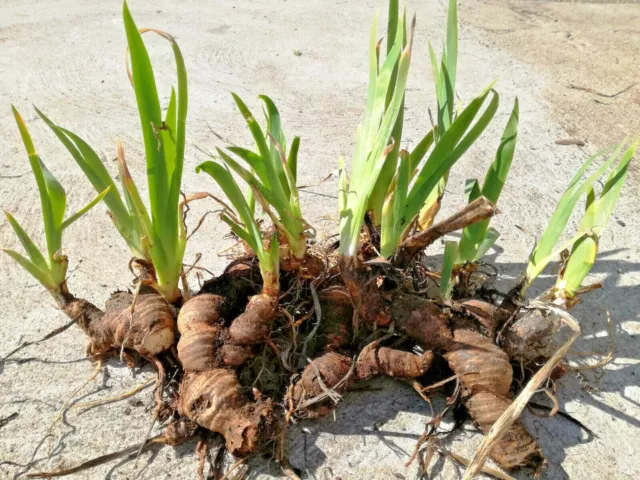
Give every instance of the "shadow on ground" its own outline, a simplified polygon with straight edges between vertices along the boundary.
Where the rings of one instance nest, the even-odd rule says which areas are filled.
[[[639,320],[637,286],[620,286],[621,276],[640,273],[640,263],[611,258],[624,252],[624,248],[600,253],[592,273],[603,280],[604,288],[586,294],[572,313],[580,322],[582,334],[574,346],[574,351],[606,353],[610,347],[605,310],[610,312],[614,330],[615,356],[606,368],[571,372],[557,382],[557,398],[561,411],[568,413],[593,431],[593,435],[574,423],[561,416],[538,418],[530,413],[524,413],[524,422],[538,440],[548,462],[544,478],[565,479],[570,477],[562,466],[568,450],[575,445],[598,440],[598,432],[590,422],[589,413],[597,409],[612,422],[624,422],[636,428],[640,427],[640,419],[627,412],[628,408],[639,407],[639,403],[627,395],[627,387],[639,384],[635,372],[640,355],[635,332],[625,324]],[[353,438],[351,448],[355,451],[369,448],[376,440],[382,443],[403,463],[409,460],[413,452],[413,446],[408,449],[406,439],[411,439],[414,446],[431,417],[432,408],[437,413],[444,407],[446,398],[443,394],[433,395],[431,407],[407,384],[386,379],[370,381],[361,391],[348,392],[333,417],[314,422],[304,421],[289,430],[289,459],[292,464],[310,478],[334,478],[331,468],[326,468],[328,457],[341,454],[332,445],[332,439],[339,443],[338,437],[347,436]],[[504,291],[513,284],[525,267],[525,263],[500,263],[495,263],[502,278],[499,283]],[[402,431],[404,427],[388,429],[384,427],[406,413],[420,415],[422,424]],[[446,437],[442,444],[448,446],[463,440],[477,431],[469,422]],[[428,478],[442,478],[444,458],[436,456],[432,462]],[[540,278],[531,292],[530,299],[553,285],[554,277]],[[389,472],[388,478],[411,478],[406,470]],[[552,406],[547,396],[541,393],[534,397],[534,402]],[[607,402],[607,394],[615,394],[630,404]],[[584,364],[582,356],[570,355],[572,364]],[[442,425],[443,432],[451,429],[454,422],[450,419]],[[532,478],[531,472],[522,472],[515,475],[520,479]],[[489,263],[496,262],[499,251],[485,259]],[[461,479],[464,468],[457,467],[458,474]],[[429,261],[438,264],[438,257],[431,257]]]

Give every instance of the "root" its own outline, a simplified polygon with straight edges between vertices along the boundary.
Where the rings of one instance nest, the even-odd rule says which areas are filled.
[[[151,436],[151,433],[157,421],[157,413],[155,410],[154,412],[146,432],[145,433],[143,442],[140,444],[140,448],[137,452],[134,461],[134,468],[137,467],[137,463],[141,454],[142,454],[144,445],[148,442]]]
[[[134,456],[141,447],[140,445],[136,445],[105,455],[93,459],[71,468],[49,472],[39,472],[25,475],[28,478],[38,478],[49,479],[55,477],[61,477],[71,475],[86,470],[91,469],[104,464],[128,455]],[[148,443],[142,445],[143,452],[152,448],[157,447],[157,443],[154,443],[152,438]]]
[[[177,345],[178,357],[185,371],[203,371],[219,367],[224,363],[220,357],[219,348],[223,342],[224,328],[223,323],[224,319],[222,313],[225,300],[220,296],[212,294],[202,294],[194,297],[183,305],[178,316],[177,326],[181,336]]]
[[[301,478],[296,472],[287,459],[283,459],[279,461],[280,465],[282,471],[289,480],[301,480]]]
[[[294,257],[286,252],[282,252],[284,245],[281,244],[280,270],[284,272],[298,272],[303,279],[314,279],[325,273],[326,267],[324,260],[320,257],[307,252],[302,260]]]
[[[284,401],[285,413],[284,418],[275,447],[275,457],[276,461],[281,462],[285,461],[285,442],[286,430],[288,427],[295,412],[295,407],[293,398],[294,386],[293,382],[291,382],[286,391]]]
[[[111,350],[124,348],[137,350],[142,356],[151,357],[169,349],[174,342],[174,314],[173,309],[159,293],[149,287],[143,285],[140,290],[140,294],[136,302],[135,309],[132,308],[132,295],[126,292],[117,292],[106,302],[106,314],[89,302],[69,295],[61,307],[62,311],[77,322],[90,338],[92,343],[92,351],[96,353],[104,353]]]
[[[224,436],[227,450],[237,455],[245,455],[251,452],[260,441],[271,437],[275,424],[272,401],[258,398],[253,401],[246,396],[235,372],[222,367],[241,365],[251,354],[251,345],[267,340],[277,306],[277,297],[262,294],[252,297],[243,314],[236,318],[228,330],[224,325],[223,308],[225,299],[215,294],[201,294],[194,297],[183,305],[178,318],[178,329],[182,335],[178,343],[178,355],[185,372],[180,388],[178,407],[180,413],[205,428]]]
[[[65,401],[62,406],[59,410],[54,420],[50,426],[47,432],[51,432],[53,428],[56,424],[62,420],[63,416],[69,405],[76,395],[95,379],[102,369],[103,365],[102,359],[99,359],[93,372],[91,376],[80,386],[73,391]]]
[[[180,279],[180,283],[181,281],[183,291],[182,296],[182,302],[186,302],[192,298],[191,291],[188,281],[187,274],[184,270],[184,266],[181,267]]]
[[[450,352],[445,355],[453,372],[460,378],[463,386],[462,398],[474,422],[487,434],[502,415],[512,404],[509,394],[512,381],[512,368],[507,355],[498,347],[477,332],[460,328],[455,331],[454,338],[456,345]],[[504,436],[495,445],[491,452],[491,457],[502,469],[509,470],[523,466],[538,466],[542,459],[542,455],[534,439],[519,421],[514,421],[505,432]]]
[[[558,308],[536,302],[535,306],[550,310],[558,316],[568,326],[573,330],[573,334],[562,347],[558,349],[539,371],[533,377],[514,401],[501,415],[495,422],[477,450],[471,463],[464,476],[464,480],[470,480],[476,475],[483,465],[486,458],[490,453],[497,450],[502,438],[507,438],[512,427],[516,422],[522,411],[539,387],[549,376],[555,367],[562,359],[580,333],[580,327],[576,320],[566,312]]]
[[[441,412],[434,416],[433,408],[431,412],[432,419],[429,420],[425,426],[425,430],[422,436],[418,440],[414,452],[405,465],[405,468],[409,466],[417,456],[423,443],[427,440],[427,449],[428,449],[426,465],[421,464],[421,469],[425,471],[430,462],[430,459],[433,454],[432,446],[435,440],[434,436],[441,424],[442,420],[447,413],[458,404],[458,400],[460,392],[460,382],[458,381],[453,395],[448,398],[446,406]],[[417,381],[414,381],[414,389],[424,398],[424,394]],[[427,401],[431,407],[431,403],[427,400]]]
[[[271,437],[274,429],[275,420],[273,416],[273,406],[271,400],[265,399],[250,400],[246,395],[234,372],[224,369],[215,369],[199,373],[189,373],[184,377],[180,389],[180,397],[178,407],[179,412],[202,426],[225,437],[227,450],[236,455],[245,455],[252,451],[260,441]]]
[[[459,455],[454,453],[442,446],[438,445],[434,441],[434,449],[439,453],[447,457],[463,466],[468,467],[471,463],[471,461]],[[489,467],[483,466],[479,471],[484,474],[500,480],[515,480],[515,478],[498,470]]]
[[[375,341],[368,345],[363,349],[358,357],[356,365],[356,378],[364,380],[369,379],[375,376],[382,375],[401,378],[414,378],[424,375],[430,366],[433,359],[433,353],[429,351],[419,356],[409,352],[402,351],[380,346],[379,342]]]
[[[391,307],[394,320],[401,330],[426,350],[448,350],[453,342],[453,336],[447,317],[436,304],[419,297],[407,295],[396,295]]]
[[[124,350],[124,345],[128,342],[129,338],[129,334],[132,329],[135,309],[137,300],[139,295],[142,282],[138,282],[135,289],[131,302],[129,310],[130,315],[129,316],[129,321],[127,333],[124,339],[121,343],[120,352],[120,361],[123,362]]]
[[[164,387],[164,381],[166,374],[164,366],[161,361],[154,357],[150,360],[156,368],[157,376],[154,394],[155,398],[156,405],[154,411],[154,418],[162,418],[163,415],[164,405],[162,394]]]
[[[496,331],[501,318],[508,314],[489,302],[475,299],[471,299],[462,302],[456,305],[468,317],[474,320],[482,332],[484,336],[492,340],[496,338]]]
[[[558,329],[560,325],[557,316],[546,310],[540,309],[534,309],[528,311],[505,330],[502,346],[504,350],[510,358],[524,361],[526,363],[530,363],[539,358],[550,358],[553,348],[551,342],[551,338]]]
[[[459,378],[455,375],[441,381],[431,385],[422,388],[421,390],[422,392],[426,392],[431,390],[436,389],[454,380],[458,379]]]
[[[358,257],[350,257],[340,256],[339,261],[340,273],[358,314],[361,320],[367,324],[381,326],[389,326],[391,319],[389,308],[378,287],[377,278],[370,273]]]
[[[233,261],[228,265],[223,274],[213,279],[206,281],[198,294],[201,295],[206,293],[218,295],[225,299],[226,305],[229,310],[225,315],[235,316],[243,310],[246,304],[248,297],[255,294],[259,289],[259,282],[261,277],[259,268],[255,257],[251,256],[249,257],[242,257]]]
[[[445,450],[435,441],[443,415],[436,416],[427,426],[411,459],[422,458],[426,447],[427,465],[436,451],[469,466],[469,476],[479,471],[502,478],[511,478],[481,467],[489,454],[505,471],[524,466],[538,467],[544,460],[538,445],[518,419],[531,395],[562,357],[551,353],[549,338],[559,329],[562,317],[555,308],[533,301],[530,310],[506,300],[499,305],[483,301],[491,295],[481,286],[461,281],[452,301],[430,300],[425,286],[428,273],[421,267],[402,272],[394,267],[412,259],[429,243],[446,233],[492,215],[495,207],[483,199],[478,203],[406,240],[394,264],[385,260],[362,261],[376,253],[369,243],[355,257],[322,258],[308,254],[301,262],[285,255],[282,276],[283,294],[277,277],[261,279],[255,256],[235,260],[221,276],[206,282],[199,295],[184,298],[176,322],[180,340],[175,344],[174,327],[175,308],[144,282],[139,282],[135,293],[117,292],[107,302],[104,312],[90,303],[67,294],[60,307],[72,320],[64,329],[77,322],[91,338],[93,352],[102,355],[115,351],[135,350],[157,367],[156,406],[148,435],[157,421],[172,415],[181,416],[160,435],[135,446],[64,471],[35,474],[31,476],[59,476],[75,473],[126,454],[135,457],[158,442],[174,445],[194,436],[199,427],[223,436],[226,450],[240,458],[223,478],[227,478],[259,445],[274,439],[274,455],[286,473],[296,477],[286,460],[283,437],[292,418],[317,418],[331,413],[354,382],[384,375],[408,380],[430,406],[427,392],[456,379],[456,389],[444,412],[463,402],[474,421],[487,436],[471,463]],[[510,397],[513,375],[511,360],[520,360],[525,367],[550,355],[552,360],[537,373],[514,403]],[[429,371],[436,354],[447,362],[454,375],[424,388],[417,379]],[[166,365],[179,380],[179,392],[170,401],[163,397]],[[283,428],[279,428],[275,401],[262,395],[254,386],[258,385],[270,395],[280,396],[286,384]],[[87,408],[130,397],[148,386],[149,381],[120,396],[77,405],[73,408]],[[92,377],[65,401],[50,431],[64,414],[74,396],[97,376],[101,363]],[[196,452],[200,457],[199,474],[202,478],[209,447],[201,441]],[[309,362],[299,376],[291,375],[305,360]],[[170,349],[179,362],[158,354]],[[554,396],[551,414],[560,413]],[[594,369],[612,358],[612,350]],[[421,354],[412,353],[417,344],[425,351]],[[465,268],[461,275],[471,274],[475,267]]]
[[[348,346],[351,342],[353,334],[353,327],[351,319],[353,318],[353,306],[348,294],[343,290],[332,289],[323,291],[319,295],[319,301],[322,311],[322,321],[320,324],[320,333],[326,342],[324,346],[326,350],[338,351]]]
[[[196,446],[196,454],[199,459],[199,463],[197,471],[198,479],[203,480],[205,479],[204,473],[205,463],[209,452],[209,448],[207,442],[201,439]]]
[[[229,336],[231,341],[241,345],[253,345],[265,342],[269,335],[272,323],[276,315],[278,304],[278,296],[264,293],[251,297],[251,298],[244,312],[233,321],[229,329]]]
[[[234,463],[224,475],[220,480],[227,480],[231,478],[230,475],[238,468],[243,465],[246,460],[246,458],[241,458],[237,460]]]
[[[240,367],[252,354],[251,347],[256,344],[268,341],[271,325],[276,314],[277,298],[263,293],[252,297],[244,312],[233,321],[229,329],[224,326],[224,309],[225,299],[215,294],[202,294],[193,298],[182,307],[178,319],[178,329],[182,335],[178,343],[178,355],[185,371],[204,371],[226,366]]]
[[[106,305],[106,313],[99,325],[90,325],[91,339],[98,348],[120,346],[133,349],[145,357],[151,357],[168,350],[174,342],[174,312],[172,308],[161,295],[149,287],[142,286],[133,305],[133,296],[127,293],[121,292],[112,296]]]
[[[495,331],[495,323],[491,321],[491,308],[478,301],[466,302],[462,309],[474,319],[457,316],[448,317],[436,304],[417,297],[398,295],[391,306],[394,318],[402,330],[426,349],[438,349],[443,351],[451,369],[463,384],[462,399],[473,419],[486,434],[511,404],[509,393],[513,374],[508,355],[493,343],[492,337]],[[507,470],[523,466],[538,466],[542,460],[542,455],[534,439],[519,421],[512,424],[508,433],[492,451],[491,455],[498,465]]]
[[[174,427],[173,432],[180,431],[185,435],[177,436],[168,439],[166,433],[169,427],[165,430],[165,433],[155,436],[144,443],[140,445],[134,445],[112,453],[98,457],[71,468],[52,472],[38,472],[25,475],[28,478],[43,478],[45,479],[70,475],[99,466],[128,455],[132,460],[139,451],[143,452],[152,449],[161,447],[164,444],[174,446],[193,438],[195,432],[185,430],[182,428],[174,425],[184,423],[183,421],[178,421],[169,426]]]
[[[55,329],[50,332],[41,338],[37,340],[33,341],[24,342],[16,348],[10,352],[4,357],[0,359],[0,363],[2,363],[9,359],[9,358],[23,349],[28,347],[32,345],[37,345],[56,336],[61,333],[65,331],[77,322],[78,320],[77,318],[73,318],[72,320],[62,326]]]
[[[303,359],[307,357],[307,350],[309,345],[314,338],[317,333],[319,328],[322,323],[322,315],[323,311],[322,306],[313,281],[310,285],[310,290],[312,295],[313,305],[314,305],[313,310],[316,317],[316,321],[312,330],[306,337],[303,343],[302,355]]]
[[[161,435],[161,442],[170,446],[176,446],[192,438],[196,435],[198,427],[195,423],[182,417],[181,419],[171,422],[163,431]],[[151,439],[146,442],[155,441]]]
[[[47,432],[43,440],[50,436],[53,436],[52,432],[57,424],[64,418],[65,412],[69,409],[69,405],[78,393],[82,390],[95,379],[102,369],[103,365],[102,359],[99,359],[91,376],[80,386],[75,389],[66,399],[61,407],[58,411],[54,419],[47,430]],[[54,450],[55,446],[54,444],[49,451],[48,459],[50,458]]]
[[[309,363],[303,372],[300,379],[293,387],[292,397],[298,413],[309,418],[319,418],[331,412],[340,399],[342,394],[352,383],[355,364],[349,357],[333,352],[327,352]]]
[[[209,476],[216,480],[217,480],[223,476],[224,461],[227,451],[223,443],[218,448],[212,463],[212,464]]]

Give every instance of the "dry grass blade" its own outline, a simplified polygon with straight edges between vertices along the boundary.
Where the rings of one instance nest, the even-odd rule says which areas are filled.
[[[90,402],[83,403],[72,405],[69,409],[85,408],[89,408],[96,407],[102,405],[119,401],[125,399],[129,398],[135,395],[155,381],[155,379],[149,379],[149,380],[137,386],[131,390],[122,394],[112,397],[102,399]]]
[[[494,215],[496,211],[494,204],[484,197],[480,197],[466,206],[455,214],[434,225],[426,230],[410,237],[405,240],[400,247],[394,260],[394,264],[398,267],[404,267],[421,251],[438,239],[447,234],[486,219]]]
[[[548,377],[567,352],[580,333],[580,327],[576,319],[567,312],[554,306],[537,301],[531,301],[532,307],[549,310],[560,318],[564,324],[573,330],[573,334],[552,356],[538,371],[531,379],[519,395],[495,423],[478,448],[469,466],[465,472],[463,480],[471,480],[480,472],[486,459],[495,443],[502,438],[509,428],[519,417],[521,413],[540,386]]]
[[[480,472],[484,474],[500,480],[515,480],[515,478],[499,470],[484,466],[480,468]],[[443,447],[439,447],[438,451],[442,454],[460,464],[468,467],[472,463],[468,459],[452,452],[448,450]]]
[[[227,480],[231,478],[231,474],[238,468],[244,464],[244,462],[248,459],[244,458],[240,458],[233,464],[220,480]]]
[[[438,388],[458,378],[455,374],[452,376],[447,378],[434,384],[424,387],[421,389],[423,393],[424,392]]]
[[[559,409],[559,403],[556,397],[549,389],[545,389],[544,391],[545,393],[552,402],[553,406],[548,415],[550,417],[554,416],[558,413]]]
[[[66,476],[99,466],[127,455],[132,455],[137,452],[140,448],[145,451],[155,447],[161,446],[162,442],[162,436],[159,435],[150,439],[143,445],[134,445],[118,451],[98,457],[71,468],[52,472],[40,472],[28,474],[25,476],[28,478],[40,478],[49,479],[55,477],[59,477]]]
[[[606,310],[608,326],[609,344],[609,350],[602,360],[593,365],[573,366],[566,366],[567,370],[572,371],[578,371],[591,370],[599,368],[604,366],[612,360],[615,349],[614,330],[611,318],[610,312]],[[594,355],[598,355],[598,352],[589,352],[584,354],[582,353],[576,353],[582,356]],[[569,353],[575,353],[574,351]]]
[[[632,88],[637,84],[633,83],[625,88],[613,94],[608,94],[597,91],[589,87],[583,87],[572,84],[568,87],[571,89],[579,90],[594,94],[601,97],[608,98],[614,98],[626,92]]]

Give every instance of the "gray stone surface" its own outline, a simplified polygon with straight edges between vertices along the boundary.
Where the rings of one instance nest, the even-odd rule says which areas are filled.
[[[638,87],[612,99],[567,87],[573,84],[613,94],[637,80],[639,6],[556,4],[541,2],[463,2],[460,6],[461,23],[459,96],[466,101],[497,77],[502,103],[494,125],[452,172],[444,211],[451,211],[462,203],[465,178],[482,176],[492,158],[516,93],[521,101],[521,125],[516,157],[495,225],[503,234],[489,260],[496,263],[506,285],[521,272],[536,235],[541,233],[573,171],[589,154],[626,134],[637,135],[640,130]],[[217,191],[208,177],[196,175],[193,167],[206,157],[195,148],[212,149],[218,142],[207,126],[236,143],[248,143],[249,137],[228,93],[231,89],[245,98],[257,113],[259,92],[270,95],[279,106],[288,136],[301,135],[300,184],[315,185],[337,168],[338,155],[349,158],[365,99],[368,30],[375,8],[385,16],[385,2],[310,1],[174,2],[133,0],[130,6],[139,25],[160,28],[176,36],[185,55],[190,81],[188,148],[184,179],[186,192]],[[69,212],[87,202],[94,194],[81,172],[31,109],[31,103],[90,142],[114,172],[114,140],[123,139],[131,171],[143,187],[144,161],[134,97],[124,70],[125,40],[119,2],[1,1],[0,8],[0,206],[14,214],[31,234],[41,234],[38,194],[8,105],[13,102],[25,117],[40,155],[68,190]],[[639,287],[639,172],[635,166],[609,229],[602,239],[600,259],[589,281],[604,280],[604,289],[589,294],[575,312],[585,331],[575,350],[605,352],[608,347],[604,309],[611,311],[615,331],[616,357],[607,368],[566,376],[557,383],[560,407],[596,432],[593,438],[562,418],[540,419],[524,414],[550,463],[545,479],[631,479],[640,477]],[[92,408],[70,410],[62,422],[53,423],[66,398],[90,376],[94,367],[83,358],[85,339],[80,329],[71,329],[54,340],[29,348],[0,366],[0,419],[17,412],[18,416],[0,427],[0,478],[14,478],[31,459],[39,460],[33,470],[60,469],[142,441],[149,424],[153,390],[149,387],[133,399]],[[347,396],[333,418],[292,426],[288,436],[291,463],[316,479],[416,478],[417,464],[404,468],[430,414],[430,408],[406,385],[384,380]],[[129,285],[128,252],[100,206],[65,233],[65,253],[70,257],[71,291],[101,305],[112,290]],[[23,341],[35,339],[67,321],[40,286],[4,255],[0,259],[3,294],[0,298],[0,356]],[[408,93],[404,144],[413,147],[429,125],[427,109],[435,104],[426,39],[439,46],[444,32],[446,1],[411,1],[408,12],[417,11],[418,24]],[[144,454],[138,462],[118,461],[69,477],[75,479],[196,478],[195,443]],[[78,404],[120,394],[153,377],[150,367],[131,370],[114,360],[74,398]],[[216,254],[230,246],[225,226],[212,215],[187,247],[186,262],[203,253],[202,264],[218,273],[226,261]],[[304,213],[323,237],[337,232],[336,199],[310,193],[334,195],[336,182],[331,180],[302,193]],[[165,101],[174,68],[167,45],[152,37],[147,38]],[[480,438],[470,424],[445,442],[451,450],[470,459]],[[447,459],[435,457],[430,478],[457,479],[462,470]],[[254,458],[250,475],[266,477],[279,474],[275,465]],[[1,223],[0,246],[18,245],[8,224]],[[205,201],[193,207],[189,225],[216,206]],[[556,140],[572,137],[588,140],[585,148],[555,145]],[[434,396],[434,408],[442,408],[444,397]],[[551,282],[543,279],[539,291]]]

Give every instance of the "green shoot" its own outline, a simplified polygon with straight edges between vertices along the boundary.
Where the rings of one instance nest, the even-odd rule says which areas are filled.
[[[118,231],[126,242],[134,257],[150,261],[150,254],[143,242],[144,235],[135,213],[122,198],[116,187],[114,182],[100,158],[94,150],[81,138],[72,132],[55,124],[43,113],[36,108],[38,114],[60,140],[80,167],[98,193],[108,188],[109,192],[103,199],[110,213],[111,218]],[[122,174],[119,179],[124,180]]]
[[[499,104],[499,98],[496,92],[489,88],[472,101],[455,119],[449,128],[435,145],[424,166],[418,175],[409,195],[406,207],[407,219],[413,219],[419,212],[427,197],[446,173],[477,139],[486,128],[494,116]],[[491,100],[488,106],[478,119],[473,123],[483,104],[491,93]]]
[[[520,289],[520,293],[524,294],[534,281],[542,272],[551,260],[566,248],[571,248],[586,235],[592,233],[595,227],[598,237],[614,206],[622,184],[619,178],[623,179],[626,174],[626,167],[618,173],[625,172],[622,176],[613,175],[609,177],[612,182],[604,193],[608,193],[602,203],[595,201],[592,189],[595,182],[605,173],[620,154],[625,143],[623,140],[615,149],[612,147],[598,153],[588,159],[574,176],[559,203],[545,231],[530,256],[529,261]],[[558,249],[557,244],[579,199],[585,194],[589,194],[590,199],[585,220],[585,230],[578,233]],[[581,182],[586,171],[596,159],[613,150],[611,156],[591,175]],[[634,154],[636,147],[635,143],[623,156],[620,165],[624,166]],[[588,217],[595,215],[595,220]],[[568,278],[565,272],[564,278]],[[580,245],[586,243],[582,241]]]
[[[163,32],[155,30],[142,30],[156,33],[171,43],[177,70],[177,89],[172,91],[165,118],[161,117],[161,108],[154,75],[150,59],[142,38],[125,1],[123,9],[123,14],[131,61],[131,78],[137,101],[145,148],[151,217],[151,228],[148,234],[150,254],[157,276],[157,290],[171,302],[179,297],[178,281],[182,270],[182,261],[186,244],[186,236],[180,204],[180,189],[183,169],[188,99],[187,78],[183,57],[179,48],[173,37]],[[138,218],[144,226],[143,219],[138,208]]]
[[[487,172],[482,189],[473,193],[469,199],[470,202],[481,195],[496,205],[503,188],[512,163],[516,144],[519,111],[517,97],[513,109],[502,136],[500,144],[494,161]],[[500,234],[494,229],[489,235],[489,219],[483,221],[465,228],[463,231],[459,246],[459,255],[458,262],[471,262],[479,260],[493,244]]]
[[[447,19],[446,43],[443,47],[443,51],[439,68],[433,47],[429,45],[436,91],[438,112],[437,129],[437,137],[441,138],[451,125],[454,117],[455,91],[457,67],[458,41],[457,14],[457,0],[449,0],[448,6]]]
[[[383,222],[381,230],[381,251],[387,253],[394,247],[390,245],[391,238],[387,233],[393,232],[399,222],[398,220],[402,214],[402,211],[404,206],[403,201],[406,197],[411,177],[411,157],[403,151],[400,162],[399,170],[394,180],[394,189],[392,194],[387,197],[382,213],[382,218]]]
[[[391,193],[402,206],[391,221],[383,221],[381,255],[388,258],[394,255],[399,245],[427,200],[450,169],[462,156],[486,128],[494,116],[499,104],[499,97],[490,87],[474,100],[456,117],[451,125],[436,144],[424,164],[419,170],[404,198],[396,192]],[[486,109],[476,118],[486,100],[492,93],[492,97]]]
[[[222,220],[227,223],[235,234],[249,245],[258,258],[263,280],[263,292],[275,294],[279,291],[279,248],[276,234],[271,240],[271,245],[269,249],[265,248],[261,232],[256,222],[251,208],[234,178],[228,169],[210,160],[199,165],[195,171],[199,172],[203,171],[210,175],[222,189],[234,208],[235,212],[223,204],[224,210],[221,216]]]
[[[180,188],[183,170],[188,99],[186,70],[181,52],[173,37],[162,31],[150,29],[138,29],[125,2],[123,6],[123,16],[131,63],[129,74],[136,97],[144,141],[149,194],[150,214],[138,194],[137,188],[126,166],[122,145],[118,145],[118,164],[123,193],[119,194],[114,182],[95,151],[82,139],[70,131],[55,124],[39,111],[38,113],[61,141],[98,192],[109,189],[104,199],[116,227],[136,258],[152,262],[158,280],[154,287],[171,303],[180,296],[178,284],[186,242],[186,238],[180,202]],[[150,59],[141,35],[146,32],[153,32],[170,42],[176,64],[177,88],[172,90],[166,114],[163,119],[154,75]]]
[[[257,152],[238,147],[228,147],[227,150],[246,163],[250,169],[246,169],[228,153],[221,149],[217,149],[219,155],[228,167],[237,173],[250,187],[250,192],[259,202],[265,211],[271,218],[279,233],[285,238],[292,256],[299,261],[305,256],[307,247],[306,232],[308,225],[302,217],[298,190],[296,185],[297,175],[297,158],[299,146],[299,137],[294,137],[288,152],[286,140],[281,127],[280,114],[273,101],[268,97],[263,95],[259,97],[264,103],[264,112],[268,123],[264,132],[246,105],[236,94],[232,94],[239,109],[245,119],[255,141]],[[254,211],[249,202],[250,210]]]
[[[415,170],[422,161],[434,142],[434,139],[437,127],[435,127],[429,131],[410,153],[410,168],[413,173]]]
[[[455,282],[452,274],[456,259],[458,246],[457,242],[453,241],[446,241],[443,260],[443,266],[440,284],[440,290],[441,294],[445,300],[451,300],[451,295]]]
[[[484,257],[491,247],[493,246],[500,236],[500,234],[497,230],[492,227],[489,227],[486,232],[484,239],[479,244],[473,261],[477,261]]]
[[[404,98],[403,98],[398,115],[397,119],[391,134],[394,146],[391,152],[387,155],[386,159],[369,200],[369,208],[375,225],[379,226],[382,219],[382,210],[386,195],[388,191],[396,170],[400,151],[402,136],[404,117]],[[387,55],[392,52],[393,47],[398,35],[398,29],[402,27],[402,47],[405,48],[407,43],[406,22],[406,8],[401,22],[398,15],[398,0],[390,0],[389,5],[388,23],[386,41],[387,39]],[[398,72],[398,67],[397,62],[392,72],[385,103],[385,109],[389,108],[394,90]]]
[[[26,270],[48,290],[58,303],[63,304],[67,300],[68,292],[66,284],[66,275],[68,264],[67,258],[62,252],[62,240],[63,232],[72,224],[107,196],[110,190],[110,185],[83,208],[65,220],[66,202],[66,193],[62,186],[55,177],[47,168],[35,150],[31,137],[22,118],[16,109],[12,106],[13,113],[29,158],[30,165],[35,178],[40,196],[45,233],[46,247],[46,257],[10,213],[5,212],[6,217],[21,243],[27,254],[28,258],[11,249],[2,249]]]
[[[626,150],[616,168],[611,171],[604,185],[603,190],[598,199],[593,188],[588,193],[585,213],[577,233],[584,235],[574,243],[568,258],[558,277],[556,285],[556,295],[569,299],[574,298],[579,290],[584,279],[594,264],[598,249],[599,239],[614,209],[627,176],[629,164],[638,146],[637,141]]]
[[[438,64],[435,52],[431,44],[429,46],[437,99],[437,112],[436,141],[440,139],[449,128],[454,120],[454,108],[456,92],[456,84],[458,44],[457,0],[448,0],[446,41],[443,47],[441,60]],[[428,195],[421,210],[418,228],[424,230],[431,226],[440,207],[440,203],[445,190],[449,175],[448,170],[439,181],[436,188]]]
[[[376,19],[373,24],[370,39],[370,74],[368,99],[363,122],[357,130],[356,147],[352,161],[351,180],[347,186],[346,173],[342,168],[340,184],[344,191],[340,196],[340,243],[339,254],[346,256],[355,256],[361,229],[372,192],[384,166],[386,158],[395,147],[395,143],[388,144],[402,105],[411,58],[411,39],[415,23],[414,19],[406,46],[401,53],[401,47],[404,43],[404,20],[397,29],[396,39],[382,66],[378,69],[378,59],[376,47]],[[393,86],[390,81],[397,63],[397,74]],[[385,110],[386,100],[390,94],[391,99]]]

